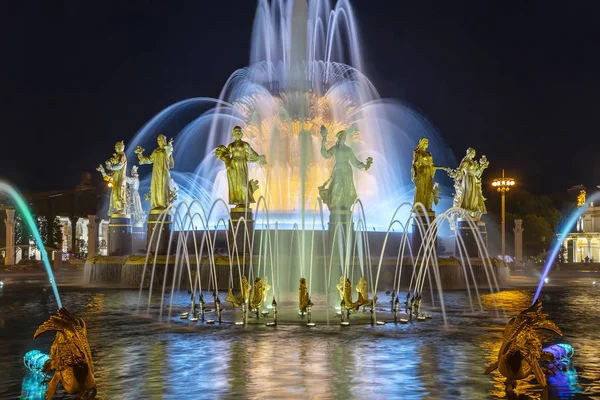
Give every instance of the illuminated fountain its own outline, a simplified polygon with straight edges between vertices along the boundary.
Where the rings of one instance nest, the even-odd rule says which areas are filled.
[[[127,157],[137,154],[141,164],[154,162],[142,155],[142,148],[158,138],[160,148],[169,149],[159,179],[155,161],[151,185],[147,176],[140,187],[150,187],[151,206],[146,260],[126,261],[117,273],[123,286],[149,288],[149,303],[155,286],[162,287],[161,315],[165,293],[183,284],[191,289],[195,298],[219,298],[213,290],[236,289],[242,300],[251,295],[242,282],[269,277],[272,295],[283,309],[284,299],[294,298],[299,279],[305,279],[308,301],[317,304],[317,293],[322,293],[321,307],[337,306],[341,300],[354,306],[356,302],[343,293],[338,301],[335,286],[340,276],[355,284],[364,279],[369,290],[361,291],[362,300],[374,299],[382,285],[398,294],[402,284],[419,307],[427,283],[433,304],[443,303],[442,287],[457,287],[475,291],[474,299],[479,298],[478,285],[485,285],[486,290],[497,291],[507,269],[495,269],[487,254],[485,233],[478,228],[480,214],[474,215],[470,203],[481,191],[479,172],[479,193],[455,190],[468,201],[435,216],[432,201],[443,211],[451,206],[446,192],[433,181],[433,172],[425,181],[410,170],[411,151],[415,161],[431,159],[431,153],[456,182],[463,182],[465,159],[455,171],[447,167],[457,163],[445,144],[424,116],[399,103],[382,99],[365,74],[353,10],[347,0],[338,1],[334,6],[322,1],[259,1],[252,38],[250,66],[234,72],[224,86],[218,99],[192,98],[170,106],[151,119],[127,145]],[[363,169],[336,186],[348,191],[336,205],[326,195],[335,173],[334,150],[346,141],[349,164]],[[232,162],[230,132],[252,150],[244,161],[244,189],[232,191],[227,169]],[[456,258],[437,260],[437,236],[441,229],[449,232],[456,227],[456,218],[466,235],[457,235]],[[233,200],[232,193],[251,193]],[[175,137],[167,144],[164,133]],[[102,269],[100,264],[86,268]]]
[[[323,124],[329,133],[327,143],[334,143],[337,132],[353,127],[348,133],[349,144],[361,160],[367,155],[377,160],[377,168],[356,176],[356,188],[363,202],[370,226],[383,231],[397,204],[412,199],[409,165],[412,151],[420,137],[428,137],[433,151],[443,165],[455,164],[453,155],[430,123],[416,111],[395,101],[380,98],[376,89],[364,73],[362,55],[353,11],[348,1],[340,1],[333,7],[322,1],[298,1],[278,0],[271,2],[263,0],[258,4],[252,38],[250,66],[234,72],[225,84],[218,99],[204,98],[187,99],[165,109],[148,122],[128,144],[127,155],[132,158],[136,146],[152,143],[159,133],[174,135],[176,146],[174,154],[178,171],[172,174],[180,189],[179,201],[199,199],[206,209],[217,198],[227,198],[226,174],[222,163],[214,158],[214,149],[220,144],[228,142],[233,126],[242,126],[244,138],[257,152],[268,156],[269,164],[250,166],[250,173],[260,182],[256,198],[263,196],[272,218],[288,230],[296,223],[302,228],[307,210],[312,211],[319,195],[318,187],[331,175],[332,162],[320,156],[320,128]]]

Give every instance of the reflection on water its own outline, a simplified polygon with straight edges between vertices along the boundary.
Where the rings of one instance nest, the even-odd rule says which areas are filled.
[[[336,324],[309,329],[303,326],[283,325],[275,329],[262,326],[236,327],[230,324],[219,326],[189,326],[189,322],[158,323],[156,319],[134,314],[138,291],[98,290],[66,288],[60,293],[65,305],[84,318],[88,325],[88,336],[96,366],[99,398],[109,399],[252,398],[326,398],[481,399],[505,397],[503,379],[497,372],[490,376],[483,376],[484,369],[497,355],[506,318],[497,318],[494,313],[483,316],[457,312],[449,313],[449,328],[444,330],[437,312],[432,320],[411,325],[358,326],[342,329]],[[575,349],[574,364],[578,371],[575,385],[573,374],[554,380],[555,386],[548,394],[550,398],[600,397],[600,337],[597,332],[600,292],[589,285],[547,288],[542,297],[545,309],[564,332],[563,342],[572,344]],[[0,398],[17,398],[22,392],[26,371],[21,358],[30,349],[48,350],[52,340],[51,335],[34,341],[32,337],[36,327],[46,319],[55,306],[49,294],[36,285],[4,287],[0,301],[0,382]],[[531,303],[533,288],[503,291],[495,301],[501,300],[508,315],[516,314]],[[518,391],[526,398],[543,398],[543,391],[533,382],[521,382]],[[447,304],[464,304],[467,292],[449,292]],[[493,302],[486,294],[481,298],[485,309],[493,309]]]

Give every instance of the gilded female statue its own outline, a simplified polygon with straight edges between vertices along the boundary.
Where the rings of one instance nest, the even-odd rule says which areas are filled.
[[[258,188],[258,180],[248,180],[248,162],[258,162],[261,166],[267,163],[264,155],[260,155],[246,142],[242,140],[242,129],[238,126],[233,127],[232,135],[235,140],[226,146],[222,145],[218,146],[215,153],[217,158],[221,159],[225,164],[227,173],[228,185],[229,204],[234,205],[240,208],[246,208],[248,204],[255,203],[253,195]]]
[[[153,164],[150,193],[151,209],[161,209],[165,208],[170,204],[173,191],[171,187],[171,182],[170,169],[174,168],[173,149],[173,139],[167,140],[166,136],[160,134],[157,139],[158,147],[153,151],[149,157],[143,156],[144,149],[138,145],[134,151],[138,156],[139,164]]]
[[[413,159],[411,173],[411,177],[415,187],[414,199],[413,204],[422,203],[427,211],[432,211],[432,204],[434,201],[437,206],[437,198],[435,195],[434,177],[436,170],[441,169],[447,170],[446,168],[434,165],[432,155],[427,149],[429,142],[427,138],[422,138],[413,152]]]
[[[98,166],[97,170],[102,173],[104,179],[112,184],[108,215],[112,216],[113,214],[124,215],[126,214],[127,199],[127,192],[126,188],[127,180],[126,175],[127,159],[124,152],[125,146],[123,141],[122,141],[115,144],[115,152],[112,158],[105,162],[107,173],[102,165]]]
[[[475,158],[476,153],[473,148],[469,148],[461,162],[456,170],[450,170],[449,175],[455,180],[455,191],[453,203],[453,207],[459,207],[467,211],[471,217],[479,219],[485,211],[485,206],[481,188],[481,176],[484,170],[489,164],[486,158],[482,157],[482,162],[478,162]]]
[[[345,144],[347,134],[345,130],[339,131],[336,135],[337,141],[330,149],[326,149],[327,130],[325,126],[321,126],[321,134],[322,138],[321,149],[322,156],[327,159],[335,156],[335,162],[331,176],[323,185],[319,187],[319,194],[323,202],[328,206],[330,210],[348,210],[353,205],[357,198],[357,194],[353,180],[353,175],[352,166],[365,170],[369,169],[373,161],[371,157],[368,157],[365,163],[359,161],[354,154],[351,148]]]

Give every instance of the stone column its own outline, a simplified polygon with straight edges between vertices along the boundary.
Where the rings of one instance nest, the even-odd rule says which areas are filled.
[[[87,259],[89,260],[97,255],[97,242],[98,228],[96,220],[96,215],[88,215],[88,241],[87,239],[88,245],[88,252]]]
[[[69,219],[71,226],[71,237],[69,242],[68,240],[68,243],[69,249],[67,249],[69,252],[76,253],[76,247],[75,249],[77,242],[76,243],[77,235],[77,227],[78,217],[72,216]]]
[[[522,220],[514,220],[515,226],[513,230],[514,234],[515,246],[515,266],[519,266],[519,267],[523,265],[523,240],[522,240],[524,229],[522,226]]]
[[[592,256],[592,243],[591,243],[593,236],[588,235],[586,239],[587,239],[587,245],[588,249],[587,254],[588,260],[590,260],[591,262]]]
[[[6,250],[5,261],[5,266],[14,265],[15,261],[15,251],[14,247],[15,231],[15,218],[14,220],[15,213],[15,209],[6,209],[6,217],[5,221],[6,227],[6,245],[5,252]]]

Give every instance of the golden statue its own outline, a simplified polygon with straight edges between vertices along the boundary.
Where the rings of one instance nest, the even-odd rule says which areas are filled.
[[[249,298],[250,285],[249,284],[246,277],[242,275],[242,284],[241,293],[236,297],[234,296],[233,289],[229,287],[228,295],[225,300],[232,303],[233,307],[238,307],[244,303],[248,302]]]
[[[250,310],[257,310],[262,306],[265,295],[262,280],[261,278],[257,277],[254,282],[254,286],[252,292],[250,300]]]
[[[246,208],[248,204],[255,203],[253,195],[258,188],[258,180],[248,180],[248,162],[258,162],[261,166],[267,163],[264,155],[260,155],[252,149],[249,143],[242,140],[242,129],[238,126],[233,127],[232,135],[235,140],[226,146],[220,144],[216,149],[216,157],[220,159],[225,163],[227,174],[229,193],[229,204],[235,205],[240,208]]]
[[[106,169],[101,165],[97,166],[97,171],[101,172],[104,179],[112,189],[110,199],[108,215],[125,215],[127,206],[127,179],[126,175],[127,159],[124,152],[125,148],[124,142],[122,141],[115,144],[115,151],[117,152],[112,155],[114,156],[105,162]]]
[[[60,308],[55,315],[51,316],[49,320],[40,325],[34,334],[34,338],[48,331],[56,331],[56,335],[49,354],[50,358],[42,368],[45,373],[56,371],[48,384],[45,398],[51,400],[60,382],[68,394],[78,394],[78,398],[84,398],[90,390],[96,395],[96,387],[93,363],[90,349],[87,339],[87,329],[83,319],[76,317],[64,308]]]
[[[586,191],[582,189],[577,197],[577,207],[581,207],[585,206],[586,202]]]
[[[340,277],[339,282],[336,286],[340,295],[340,300],[344,300],[345,286],[345,279],[343,275],[341,276]]]
[[[358,292],[358,302],[362,305],[369,305],[373,303],[373,300],[369,299],[368,296],[368,288],[367,281],[361,276],[359,280],[359,282],[356,287],[356,291]],[[376,303],[378,298],[375,296],[374,298]]]
[[[150,201],[152,209],[165,209],[173,200],[173,195],[174,191],[171,187],[171,180],[170,169],[174,168],[173,149],[173,139],[169,139],[168,144],[166,136],[160,134],[157,139],[158,147],[153,151],[149,157],[143,156],[144,149],[138,145],[134,152],[138,155],[139,165],[148,164],[153,164],[150,192]]]
[[[266,276],[262,278],[263,292],[263,299],[262,301],[264,305],[267,301],[268,293],[271,287],[268,282],[268,278]]]
[[[430,141],[426,138],[422,138],[413,152],[413,159],[411,173],[411,177],[415,187],[414,199],[413,204],[422,203],[427,211],[432,211],[432,205],[433,201],[437,205],[439,190],[438,186],[434,184],[434,177],[436,170],[440,169],[447,170],[447,168],[434,165],[432,155],[427,149]]]
[[[327,150],[326,145],[327,136],[328,132],[325,126],[321,126],[321,134],[322,138],[321,147],[321,153],[323,157],[327,159],[335,156],[335,162],[331,176],[323,185],[318,188],[320,197],[330,210],[348,210],[353,205],[357,198],[357,194],[353,180],[353,175],[352,166],[368,171],[374,160],[369,156],[364,164],[356,158],[352,149],[345,144],[347,133],[344,129],[336,134],[337,139],[335,144]]]
[[[373,300],[368,299],[367,288],[367,283],[362,276],[360,279],[360,283],[357,287],[358,295],[358,299],[355,303],[352,298],[352,285],[351,281],[347,277],[344,281],[344,276],[340,277],[340,282],[337,286],[338,290],[339,290],[345,305],[346,309],[355,311],[362,306],[374,306]],[[375,297],[375,302],[377,299]]]
[[[299,284],[299,308],[300,312],[304,313],[307,312],[307,308],[313,306],[313,303],[312,303],[309,295],[305,278],[300,278]]]
[[[476,151],[470,147],[456,170],[447,169],[449,176],[455,180],[454,187],[455,191],[453,203],[453,207],[459,207],[465,210],[472,218],[478,219],[486,212],[485,205],[485,198],[483,198],[481,190],[481,184],[482,174],[489,164],[484,155],[479,162],[475,160]]]
[[[507,386],[511,389],[513,381],[526,379],[532,371],[540,385],[546,386],[545,374],[540,366],[539,362],[542,355],[542,343],[536,330],[543,329],[562,335],[560,329],[552,322],[547,319],[547,314],[542,312],[542,302],[537,300],[531,307],[523,311],[517,316],[510,319],[505,328],[503,335],[503,341],[498,354],[498,359],[485,370],[486,375],[497,369],[501,374],[507,378]]]

